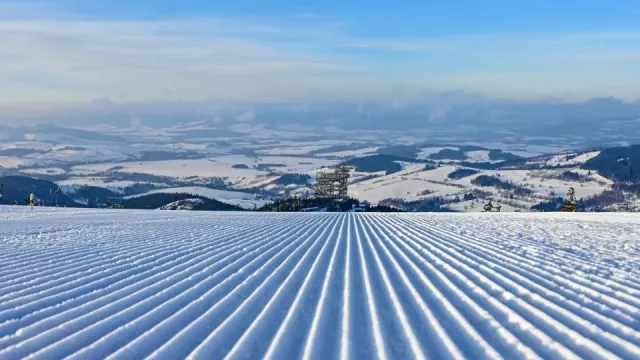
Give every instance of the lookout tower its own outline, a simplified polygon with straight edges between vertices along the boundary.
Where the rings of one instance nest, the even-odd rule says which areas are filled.
[[[315,194],[316,198],[331,199],[343,199],[348,197],[348,181],[350,174],[351,167],[342,162],[331,169],[333,171],[322,171],[317,174]]]

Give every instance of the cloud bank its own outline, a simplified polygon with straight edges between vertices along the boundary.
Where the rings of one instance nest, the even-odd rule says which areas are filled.
[[[85,104],[99,97],[122,103],[167,102],[227,102],[280,103],[387,101],[414,102],[430,95],[453,89],[466,89],[490,96],[514,99],[527,99],[551,96],[576,101],[598,96],[613,96],[636,101],[640,93],[640,32],[600,32],[532,35],[506,34],[474,34],[425,38],[388,38],[356,36],[345,21],[327,21],[321,17],[256,18],[252,17],[211,17],[150,20],[128,20],[88,18],[35,3],[0,2],[0,39],[0,108],[4,112]]]

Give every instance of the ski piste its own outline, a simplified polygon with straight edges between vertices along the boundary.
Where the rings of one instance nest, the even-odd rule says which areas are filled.
[[[0,206],[0,359],[132,359],[312,358],[319,359],[450,359],[543,358],[640,359],[640,216],[628,214],[509,214],[505,213],[445,214],[270,213],[106,210]]]

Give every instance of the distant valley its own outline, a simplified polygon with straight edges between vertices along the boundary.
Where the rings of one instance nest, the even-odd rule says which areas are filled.
[[[3,132],[0,147],[1,182],[5,190],[0,202],[14,204],[34,191],[43,202],[50,205],[99,207],[153,197],[149,202],[155,206],[157,201],[172,200],[169,195],[182,194],[176,201],[187,201],[204,209],[255,209],[275,200],[291,197],[312,197],[317,173],[344,161],[352,167],[349,189],[349,196],[375,204],[397,207],[409,211],[482,211],[482,205],[488,201],[501,204],[503,211],[548,211],[556,209],[569,188],[574,187],[585,211],[639,210],[637,181],[640,174],[633,169],[640,152],[639,147],[590,148],[583,146],[569,146],[561,139],[469,141],[446,139],[438,141],[421,139],[419,135],[370,131],[339,132],[322,135],[303,129],[277,130],[250,124],[217,128],[208,122],[192,122],[163,128],[98,126],[87,128],[51,126],[13,127]],[[27,185],[21,178],[29,178],[32,183]]]

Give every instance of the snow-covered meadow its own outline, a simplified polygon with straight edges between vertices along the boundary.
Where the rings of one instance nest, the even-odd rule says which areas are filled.
[[[617,214],[312,214],[186,212],[0,207],[0,359],[90,359],[273,358],[366,359],[541,358],[640,359],[640,216]]]
[[[241,207],[245,209],[252,209],[263,206],[271,201],[256,199],[256,194],[247,193],[235,191],[208,189],[210,188],[199,187],[183,187],[159,189],[150,191],[146,193],[123,197],[126,199],[161,193],[168,194],[187,194],[205,197],[205,198],[212,199],[225,203]]]

